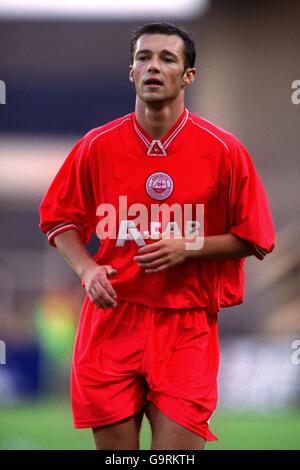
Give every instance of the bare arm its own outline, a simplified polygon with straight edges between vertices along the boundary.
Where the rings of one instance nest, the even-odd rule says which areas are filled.
[[[84,282],[86,291],[92,303],[101,308],[116,307],[116,293],[108,279],[108,276],[115,274],[116,270],[107,265],[103,266],[99,266],[90,255],[83,244],[77,231],[75,230],[69,230],[60,234],[55,237],[55,245],[62,256],[79,277]]]
[[[145,273],[158,272],[181,263],[187,259],[192,258],[218,259],[235,258],[240,258],[252,255],[254,251],[250,243],[230,233],[222,235],[210,236],[205,237],[203,246],[198,249],[187,249],[187,243],[191,243],[192,240],[185,239],[165,238],[143,247],[138,250],[138,256],[133,257],[143,269],[145,268]]]
[[[236,258],[240,258],[250,256],[254,254],[253,248],[250,243],[230,233],[220,235],[212,236],[208,236],[204,238],[204,243],[203,247],[197,250],[187,250],[187,258],[193,258],[198,257],[208,259],[212,258],[217,259]]]

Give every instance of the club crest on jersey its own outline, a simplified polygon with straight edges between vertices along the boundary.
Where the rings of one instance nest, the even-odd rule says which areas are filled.
[[[149,176],[146,182],[146,190],[149,196],[156,200],[163,200],[170,196],[173,191],[174,185],[172,178],[166,173],[162,172],[155,172]]]

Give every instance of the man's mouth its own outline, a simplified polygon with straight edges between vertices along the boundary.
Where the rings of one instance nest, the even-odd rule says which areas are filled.
[[[163,85],[162,81],[156,78],[149,78],[144,81],[144,85],[148,86],[146,87],[151,87],[155,88],[159,87]]]

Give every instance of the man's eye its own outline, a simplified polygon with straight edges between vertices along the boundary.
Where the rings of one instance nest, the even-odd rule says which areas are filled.
[[[163,60],[168,63],[175,62],[175,60],[174,59],[165,57]]]
[[[146,56],[141,56],[137,58],[137,60],[144,61],[146,60]]]

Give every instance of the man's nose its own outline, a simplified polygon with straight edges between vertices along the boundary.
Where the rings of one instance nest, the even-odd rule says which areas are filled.
[[[159,71],[160,69],[159,62],[158,58],[152,57],[150,61],[148,63],[148,71]]]

